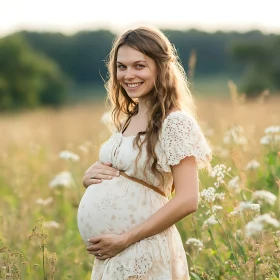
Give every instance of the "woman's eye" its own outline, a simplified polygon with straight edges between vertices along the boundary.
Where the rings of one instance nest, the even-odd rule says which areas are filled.
[[[138,64],[137,63],[136,68],[142,68],[146,66],[139,64]]]
[[[123,65],[118,65],[118,67],[117,65],[118,69],[125,69],[125,66]]]

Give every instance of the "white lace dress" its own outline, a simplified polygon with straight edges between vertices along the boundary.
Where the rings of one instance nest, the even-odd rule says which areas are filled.
[[[144,181],[154,186],[158,186],[168,196],[171,190],[173,179],[170,166],[178,164],[185,156],[195,156],[199,168],[204,167],[210,153],[210,149],[196,121],[187,112],[177,111],[168,115],[164,122],[159,141],[156,146],[156,151],[158,158],[158,165],[164,176],[165,180],[164,186],[159,186],[159,180],[150,171],[145,178],[143,171],[147,155],[144,147],[136,169],[135,162],[139,149],[133,147],[134,136],[126,137],[119,132],[113,134],[101,147],[99,161],[104,162],[111,162],[115,168],[125,171],[128,175]],[[105,180],[99,184],[94,184],[88,187],[85,192],[78,209],[78,228],[84,241],[91,237],[106,233],[123,233],[141,223],[147,219],[167,203],[168,199],[156,192],[140,184],[121,176],[109,180]],[[178,280],[189,279],[188,266],[184,249],[180,235],[175,225],[158,234],[135,243],[114,257],[104,261],[95,259],[91,276],[91,280],[123,280],[127,279],[150,280]]]

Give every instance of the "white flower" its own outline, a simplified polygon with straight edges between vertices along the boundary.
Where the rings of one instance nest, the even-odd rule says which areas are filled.
[[[47,222],[43,222],[42,226],[46,228],[59,228],[60,227],[59,223],[58,223],[55,221],[49,221]]]
[[[48,199],[44,199],[40,198],[36,200],[36,203],[44,206],[51,204],[53,202],[53,198],[51,197],[46,198]]]
[[[251,236],[262,231],[263,229],[263,224],[255,222],[256,221],[250,221],[247,225],[246,223],[245,229],[245,233],[247,237]]]
[[[225,193],[221,192],[223,193],[217,193],[215,194],[215,198],[219,200],[224,200],[225,198]]]
[[[270,135],[266,135],[262,137],[260,141],[260,144],[265,145],[269,145],[271,141],[271,136]]]
[[[204,189],[200,194],[202,198],[208,202],[214,202],[215,200],[215,194],[216,190],[212,187],[207,188],[209,189]]]
[[[241,126],[237,126],[232,128],[227,131],[226,132],[223,140],[225,144],[231,144],[231,143],[239,145],[243,145],[247,144],[247,140],[245,136],[243,135],[244,131],[244,130]]]
[[[242,201],[233,211],[229,213],[230,218],[231,217],[235,217],[239,215],[244,212],[250,213],[253,214],[259,214],[260,210],[260,205],[258,204],[254,204],[250,202],[246,202]]]
[[[204,221],[203,228],[207,228],[207,226],[209,226],[217,224],[218,222],[215,218],[215,216],[211,216],[206,220]]]
[[[215,166],[214,167],[210,173],[211,177],[216,178],[217,182],[214,183],[214,185],[217,189],[220,185],[225,183],[224,180],[225,176],[231,169],[232,168],[228,168],[228,170],[224,164],[219,164]]]
[[[212,211],[215,213],[218,211],[223,209],[223,207],[218,205],[214,205],[212,208]]]
[[[241,201],[238,207],[235,208],[236,211],[244,212],[245,211],[255,213],[259,213],[260,211],[260,205],[258,204],[254,204],[250,202],[247,202]]]
[[[227,173],[226,168],[227,167],[223,164],[219,164],[215,166],[214,166],[212,170],[210,175],[214,178],[215,177],[220,177],[224,178],[225,174]]]
[[[61,151],[59,155],[60,158],[68,160],[78,161],[80,158],[79,156],[69,151],[63,150],[65,151]]]
[[[260,167],[260,163],[253,159],[254,160],[252,160],[247,164],[245,169],[247,170],[251,170],[256,169]]]
[[[272,193],[268,191],[264,190],[258,190],[253,193],[252,198],[254,200],[261,199],[268,203],[268,204],[273,205],[274,205],[277,199],[277,197]]]
[[[56,175],[53,180],[49,183],[49,187],[53,188],[61,186],[61,187],[65,187],[67,188],[72,186],[73,184],[73,179],[71,173],[67,171],[65,171]]]
[[[265,134],[275,134],[280,133],[280,126],[269,126],[271,127],[267,127],[264,131]]]
[[[233,211],[229,213],[230,218],[231,217],[235,217],[240,215],[240,211],[238,210],[233,210]]]
[[[190,238],[186,241],[186,245],[188,245],[193,246],[193,247],[198,249],[199,251],[202,250],[203,246],[203,243],[199,240],[195,238]]]
[[[277,135],[269,134],[264,136],[263,136],[260,141],[261,144],[264,145],[268,145],[273,142],[275,143],[280,142],[280,135]]]
[[[273,218],[272,218],[270,214],[266,213],[267,214],[261,215],[255,218],[258,222],[265,223],[271,225],[275,227],[280,227],[280,222],[277,220]]]
[[[236,176],[232,178],[228,183],[228,187],[233,190],[239,190],[240,188],[240,177],[238,176]]]
[[[251,236],[262,231],[263,229],[265,224],[271,225],[277,228],[280,227],[280,222],[277,220],[271,217],[271,215],[267,213],[268,214],[261,215],[253,219],[253,221],[249,222],[245,227],[246,236]]]

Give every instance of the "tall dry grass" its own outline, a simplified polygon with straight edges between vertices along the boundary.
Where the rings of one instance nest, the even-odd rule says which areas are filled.
[[[0,279],[89,279],[93,260],[87,253],[77,230],[76,219],[77,206],[84,191],[81,182],[84,171],[97,160],[100,144],[108,138],[109,132],[100,120],[104,110],[104,105],[94,102],[65,108],[60,110],[44,109],[12,115],[0,115],[0,124],[1,141],[0,150],[0,210],[0,240]],[[280,124],[279,104],[280,98],[264,96],[257,101],[249,102],[236,93],[235,85],[230,82],[231,98],[210,98],[197,100],[198,114],[202,127],[213,145],[216,156],[213,161],[213,165],[222,163],[233,168],[231,176],[240,175],[243,187],[253,190],[268,186],[271,192],[278,193],[276,182],[277,168],[271,163],[271,181],[266,181],[267,167],[265,160],[269,151],[259,143],[266,127]],[[273,275],[276,268],[267,268],[270,262],[262,259],[262,263],[257,263],[256,259],[261,257],[257,254],[260,250],[264,251],[269,247],[272,251],[277,249],[279,238],[275,237],[275,243],[266,243],[264,237],[257,242],[250,240],[247,247],[242,243],[243,249],[247,251],[247,259],[241,258],[242,254],[236,253],[228,254],[228,246],[236,247],[228,232],[232,226],[221,218],[221,228],[213,231],[206,229],[205,234],[201,233],[201,226],[206,218],[207,203],[202,201],[203,206],[196,215],[185,219],[178,224],[184,243],[190,236],[203,240],[206,247],[198,254],[193,254],[186,248],[193,279],[263,279],[264,275]],[[70,171],[73,178],[72,188],[49,188],[49,182],[61,171]],[[226,131],[237,126],[243,127],[242,134],[248,141],[240,145],[232,143],[227,145],[223,141]],[[229,212],[241,201],[242,197],[228,193],[227,208],[223,205],[225,212]],[[80,160],[76,162],[63,160],[58,156],[61,150],[68,150],[80,156]],[[261,171],[251,172],[244,171],[245,164],[253,158],[261,163]],[[279,220],[280,206],[263,206],[265,210],[271,213]],[[201,178],[201,191],[215,182],[204,174]],[[51,198],[46,205],[38,202],[40,198],[44,200]],[[271,265],[275,266],[275,257],[271,255]],[[267,236],[273,236],[271,229]],[[239,269],[239,275],[233,272]],[[49,220],[57,223],[48,224]],[[245,217],[248,221],[253,217]],[[217,265],[212,264],[213,259]],[[248,275],[242,274],[248,271]]]

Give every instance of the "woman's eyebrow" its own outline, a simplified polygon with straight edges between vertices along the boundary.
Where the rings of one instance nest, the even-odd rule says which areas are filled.
[[[146,62],[145,63],[147,62],[144,60],[139,60],[134,62],[132,63],[134,64],[142,62]],[[118,61],[117,62],[117,63],[122,64],[124,64],[122,62]]]

